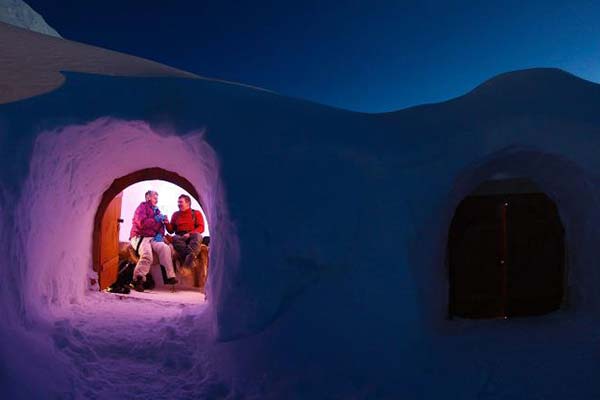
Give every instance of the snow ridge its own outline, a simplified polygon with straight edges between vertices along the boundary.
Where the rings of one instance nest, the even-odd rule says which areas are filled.
[[[16,26],[44,34],[57,37],[61,37],[57,31],[47,24],[43,17],[23,1],[21,0],[0,0],[0,22],[4,22]]]

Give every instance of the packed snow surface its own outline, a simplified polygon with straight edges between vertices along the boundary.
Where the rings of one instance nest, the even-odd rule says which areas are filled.
[[[128,294],[118,294],[106,292],[107,293],[116,296],[122,300],[133,299],[137,299],[155,302],[163,302],[185,304],[200,304],[204,302],[205,298],[204,294],[199,291],[199,289],[190,287],[178,287],[173,292],[170,287],[161,287],[150,290],[146,290],[143,292],[137,292],[133,290]]]
[[[60,398],[105,399],[118,397],[136,399],[191,399],[206,393],[205,398],[218,398],[223,391],[210,368],[207,357],[210,341],[208,331],[192,323],[202,315],[204,306],[165,302],[158,303],[125,297],[119,300],[101,293],[96,293],[90,297],[85,307],[73,307],[70,311],[68,318],[56,320],[51,338],[55,346],[78,371],[80,377],[62,390]]]

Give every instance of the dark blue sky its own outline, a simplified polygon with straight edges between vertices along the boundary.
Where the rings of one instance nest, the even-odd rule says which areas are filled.
[[[600,2],[588,1],[396,1],[324,1],[306,0],[289,2],[256,0],[251,2],[185,0],[78,0],[25,0],[66,38],[142,56],[203,75],[260,86],[281,93],[343,108],[368,112],[389,111],[423,103],[441,101],[464,93],[483,81],[501,72],[538,66],[553,66],[565,69],[587,79],[600,81]]]

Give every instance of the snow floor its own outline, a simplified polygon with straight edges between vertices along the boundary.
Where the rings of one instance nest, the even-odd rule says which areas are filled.
[[[73,305],[67,314],[56,322],[52,339],[59,350],[68,357],[78,372],[74,377],[71,387],[65,389],[65,398],[103,399],[116,397],[132,399],[155,399],[222,398],[227,396],[228,389],[215,380],[216,374],[208,368],[207,354],[212,342],[206,324],[195,323],[207,309],[206,303],[194,304],[181,301],[145,301],[155,295],[161,298],[168,298],[171,293],[160,290],[153,293],[138,294],[138,297],[126,296],[109,295],[105,293],[90,293],[86,302],[80,305]],[[179,291],[179,295],[194,296],[194,300],[203,297],[194,291]]]
[[[115,296],[122,300],[133,299],[160,302],[165,302],[183,304],[201,304],[205,302],[205,295],[201,292],[199,288],[182,288],[176,287],[174,292],[172,292],[170,287],[156,287],[155,289],[142,292],[138,292],[133,290],[128,294],[120,294],[107,292],[103,292],[112,296]]]

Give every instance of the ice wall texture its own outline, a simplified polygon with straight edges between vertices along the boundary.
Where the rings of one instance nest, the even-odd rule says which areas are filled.
[[[224,194],[223,207],[208,211],[215,247],[230,239],[240,243],[222,251],[224,261],[211,271],[210,310],[216,338],[224,343],[213,365],[233,371],[239,382],[255,382],[266,398],[270,389],[303,388],[304,398],[314,397],[328,386],[332,395],[359,393],[357,397],[395,398],[400,391],[409,397],[434,398],[442,388],[462,398],[517,396],[513,382],[519,382],[525,393],[539,393],[546,398],[565,398],[573,386],[588,396],[600,392],[591,376],[596,357],[584,355],[594,346],[600,297],[597,290],[598,194],[600,87],[557,70],[528,70],[495,77],[465,96],[445,102],[377,115],[353,113],[220,82],[166,78],[123,78],[68,74],[66,84],[54,92],[0,107],[2,214],[8,226],[25,219],[17,234],[2,232],[11,256],[1,262],[2,312],[21,321],[54,308],[64,311],[71,301],[86,303],[82,283],[75,277],[53,278],[47,269],[60,263],[65,247],[50,249],[44,244],[50,234],[28,228],[38,217],[58,221],[76,206],[83,246],[89,246],[91,227],[84,225],[111,176],[129,172],[131,155],[127,141],[132,133],[120,133],[118,126],[134,127],[136,141],[178,144],[171,167],[187,177],[201,172],[180,165],[177,159],[194,161],[201,153],[186,153],[184,143],[207,143],[218,161],[217,180]],[[555,199],[566,231],[569,260],[569,297],[565,309],[555,314],[530,320],[471,322],[446,320],[447,273],[444,261],[447,232],[455,207],[479,182],[499,175],[528,177]],[[89,268],[90,247],[64,257],[79,277]],[[34,256],[20,257],[30,238],[47,250],[51,262],[36,264]],[[72,192],[83,204],[43,203],[44,196],[57,197]],[[158,168],[170,162],[150,143],[147,149]],[[548,373],[563,377],[565,384],[546,385]],[[67,234],[52,225],[44,228],[56,234]],[[184,134],[200,130],[206,132],[201,138]]]
[[[57,31],[47,24],[43,17],[34,10],[22,0],[0,0],[0,22],[3,22],[33,31],[56,37],[61,37]]]

